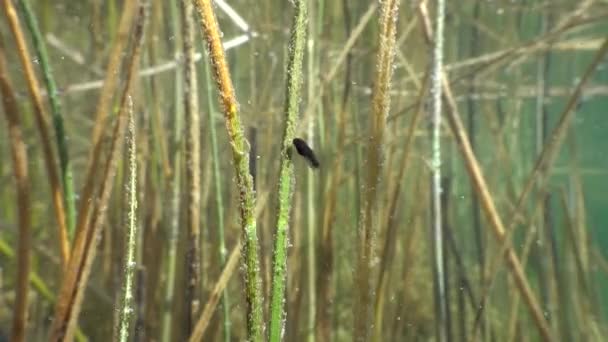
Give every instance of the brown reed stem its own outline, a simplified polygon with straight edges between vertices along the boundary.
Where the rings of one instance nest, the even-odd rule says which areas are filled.
[[[418,94],[418,98],[416,102],[416,109],[407,130],[403,150],[403,154],[396,179],[396,183],[390,196],[388,212],[386,216],[386,223],[383,224],[387,231],[380,263],[380,269],[376,286],[375,317],[374,341],[382,341],[383,313],[383,308],[389,277],[388,271],[393,257],[395,246],[397,242],[397,229],[398,225],[396,219],[398,216],[397,211],[402,185],[404,181],[404,177],[410,165],[411,155],[416,129],[423,112],[423,106],[425,102],[422,100],[427,91],[427,86],[430,74],[428,72],[424,78]]]
[[[194,58],[194,43],[193,6],[191,0],[181,0],[182,27],[184,62],[184,99],[186,138],[186,188],[188,193],[186,203],[187,208],[186,217],[186,224],[189,234],[188,244],[186,253],[187,285],[185,300],[189,308],[187,312],[187,328],[189,332],[194,328],[195,320],[198,315],[200,304],[200,284],[201,280],[200,267],[200,150],[200,119],[198,107],[198,91]]]
[[[502,221],[495,206],[493,198],[489,191],[484,177],[472,149],[465,129],[459,114],[458,109],[449,84],[447,77],[443,76],[443,90],[448,110],[446,111],[453,135],[463,155],[466,167],[482,207],[488,217],[489,222],[493,229],[498,241],[502,243],[506,237],[506,232]],[[527,280],[521,264],[515,252],[512,248],[508,248],[505,252],[506,261],[521,294],[524,298],[530,310],[538,329],[544,341],[551,341],[551,333],[541,309]],[[430,22],[426,8],[426,4],[422,3],[419,8],[419,12],[422,18],[423,24],[423,32],[427,41],[430,42],[433,35],[429,23]]]
[[[25,341],[25,331],[27,319],[30,270],[31,230],[31,219],[30,184],[28,172],[28,160],[26,147],[21,129],[20,116],[15,93],[8,75],[4,47],[0,38],[0,91],[2,95],[2,101],[8,126],[9,137],[17,197],[18,216],[19,226],[18,244],[16,293],[13,314],[13,327],[11,340],[17,342]]]
[[[472,150],[467,137],[465,129],[460,118],[456,104],[446,79],[444,77],[443,87],[449,110],[447,111],[453,135],[457,142],[463,155],[464,161],[480,201],[481,206],[485,212],[499,242],[503,243],[506,236],[505,229],[494,203],[492,196],[489,191],[480,167]],[[506,261],[520,292],[529,308],[544,341],[550,341],[552,340],[550,331],[539,304],[535,297],[531,287],[528,283],[522,266],[515,252],[512,248],[508,248],[505,253]]]
[[[256,342],[263,340],[264,333],[263,310],[263,294],[261,290],[261,280],[259,256],[259,244],[257,235],[255,211],[255,192],[249,168],[249,145],[244,135],[240,119],[238,104],[221,40],[219,28],[212,5],[210,0],[193,0],[199,16],[202,33],[206,41],[213,70],[213,77],[216,82],[226,122],[227,130],[232,152],[233,164],[235,168],[237,186],[240,198],[239,203],[241,222],[243,232],[245,277],[247,305],[247,327],[249,340]]]
[[[537,180],[548,173],[554,160],[556,158],[562,143],[568,131],[569,125],[575,113],[575,109],[584,87],[591,77],[599,64],[608,51],[608,37],[603,43],[583,75],[569,99],[555,127],[543,148],[533,168],[513,210],[511,215],[512,219],[507,227],[506,235],[498,250],[491,259],[490,268],[491,272],[486,283],[486,287],[491,287],[500,269],[499,262],[507,250],[511,248],[511,237],[515,229],[515,225],[519,222],[521,213],[525,203]],[[482,302],[485,300],[485,296],[481,298]],[[490,291],[484,291],[485,294]]]
[[[520,213],[523,209],[524,205],[536,182],[541,178],[548,173],[556,157],[560,150],[561,145],[568,131],[569,126],[576,112],[575,109],[581,96],[583,89],[608,51],[608,37],[595,55],[593,60],[589,65],[570,97],[554,129],[544,145],[532,171],[531,172],[514,208],[512,217],[517,218]],[[515,218],[508,227],[509,238],[501,247],[499,256],[508,247],[505,245],[510,243],[510,233],[514,231],[514,226],[518,222]]]
[[[211,320],[212,316],[224,290],[227,286],[230,279],[235,270],[239,260],[242,245],[241,245],[240,240],[233,249],[219,278],[209,297],[209,298],[194,328],[189,340],[191,342],[201,341],[204,334]]]
[[[34,111],[37,127],[41,138],[44,161],[50,184],[53,207],[58,229],[59,250],[61,256],[62,268],[66,267],[69,257],[69,244],[66,221],[66,214],[64,206],[62,189],[51,141],[51,136],[49,132],[49,116],[43,104],[39,84],[36,78],[31,56],[28,50],[26,42],[19,21],[17,14],[11,0],[3,0],[4,11],[11,31],[14,37],[17,48],[18,55],[22,65],[26,80],[28,91],[34,107]]]
[[[108,114],[112,98],[118,84],[118,80],[120,75],[119,69],[122,55],[129,38],[129,32],[132,27],[133,21],[136,11],[138,0],[125,0],[123,5],[122,14],[112,48],[110,52],[106,69],[106,73],[98,101],[96,106],[95,121],[93,128],[91,141],[92,146],[96,146],[101,138],[105,129],[105,121]],[[88,164],[92,164],[95,159],[93,154],[90,155]]]
[[[128,39],[129,32],[131,28],[136,6],[138,1],[136,0],[126,0],[124,4],[118,30],[112,50],[110,54],[105,78],[98,102],[96,106],[95,122],[92,133],[91,144],[92,147],[87,164],[87,170],[84,178],[85,183],[80,194],[81,199],[78,210],[74,242],[78,239],[79,235],[89,221],[91,208],[93,204],[91,200],[94,195],[94,191],[96,179],[96,174],[100,167],[101,160],[102,138],[103,131],[106,129],[106,118],[108,114],[113,95],[118,84],[119,71],[120,63],[123,51]]]
[[[357,286],[354,310],[354,329],[353,340],[360,341],[368,341],[373,314],[372,296],[370,280],[373,239],[377,229],[373,224],[373,217],[376,212],[378,187],[381,170],[382,152],[385,126],[390,104],[390,98],[389,94],[391,83],[395,47],[396,25],[398,15],[399,1],[388,0],[383,2],[380,11],[380,28],[379,45],[376,58],[377,67],[372,98],[372,112],[370,134],[371,138],[367,157],[368,169],[364,194],[364,208],[361,219],[361,225],[358,229],[358,258],[355,279]]]
[[[70,260],[68,269],[63,279],[53,321],[50,332],[50,341],[72,341],[76,319],[79,313],[82,300],[90,272],[91,265],[95,256],[102,226],[105,220],[105,215],[112,188],[116,167],[122,149],[127,118],[129,96],[139,67],[139,58],[144,36],[145,12],[146,5],[141,5],[134,33],[134,47],[129,61],[126,82],[121,99],[118,118],[113,131],[110,150],[105,166],[97,205],[91,224],[79,228],[74,245],[73,255]],[[87,183],[94,184],[96,179],[88,179]]]

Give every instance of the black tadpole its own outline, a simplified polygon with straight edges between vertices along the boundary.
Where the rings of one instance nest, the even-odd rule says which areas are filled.
[[[312,168],[319,168],[320,164],[313,151],[303,139],[298,138],[294,138],[292,142],[296,149],[298,153],[306,159]]]

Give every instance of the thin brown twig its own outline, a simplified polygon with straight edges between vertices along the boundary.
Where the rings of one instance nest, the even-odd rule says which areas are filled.
[[[233,249],[221,274],[213,290],[210,295],[208,300],[194,328],[189,340],[191,342],[201,341],[204,334],[208,326],[213,314],[222,294],[228,283],[238,264],[242,245],[239,240]]]

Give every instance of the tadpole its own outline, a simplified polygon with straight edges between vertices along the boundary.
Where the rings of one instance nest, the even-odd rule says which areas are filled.
[[[320,164],[312,149],[309,146],[303,139],[299,138],[294,138],[292,142],[296,149],[298,153],[306,159],[311,167],[315,169],[319,168]]]

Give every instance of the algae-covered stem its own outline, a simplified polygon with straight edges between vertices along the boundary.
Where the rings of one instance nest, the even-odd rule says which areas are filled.
[[[96,181],[100,183],[97,201],[98,205],[93,213],[90,225],[83,219],[83,225],[76,236],[72,255],[62,281],[53,321],[50,331],[50,341],[72,340],[76,321],[81,309],[84,291],[87,287],[88,278],[91,272],[91,267],[97,251],[97,245],[107,210],[107,205],[112,191],[118,160],[121,154],[125,128],[127,124],[126,113],[127,98],[131,91],[138,71],[141,48],[143,44],[146,18],[146,1],[139,6],[138,18],[133,34],[134,44],[133,49],[127,64],[126,73],[126,81],[120,99],[120,107],[117,119],[111,136],[109,153],[102,172],[101,181],[91,174],[89,179],[84,180],[92,190]],[[99,146],[95,146],[95,158],[99,159]]]
[[[238,190],[240,199],[239,203],[241,220],[243,231],[245,277],[247,306],[247,320],[248,338],[252,341],[262,341],[264,336],[263,307],[263,295],[261,291],[261,278],[259,266],[259,244],[257,236],[254,210],[255,206],[255,195],[253,187],[253,181],[249,169],[249,162],[248,145],[243,132],[238,111],[238,105],[235,94],[220,36],[220,32],[213,8],[211,0],[193,0],[200,19],[200,23],[203,36],[206,41],[213,70],[213,76],[218,88],[230,143],[235,170]]]
[[[205,78],[207,94],[208,114],[208,124],[212,151],[213,169],[213,175],[215,190],[215,198],[218,221],[217,225],[218,229],[218,241],[219,239],[218,249],[220,261],[223,268],[226,264],[227,254],[224,227],[224,207],[223,194],[220,169],[220,162],[218,150],[217,137],[215,126],[216,117],[212,99],[212,81],[211,81],[209,64],[205,62]],[[230,301],[228,292],[225,288],[222,292],[222,298],[221,302],[223,315],[224,342],[231,342],[231,334],[230,329],[231,325],[230,314]]]
[[[127,175],[127,189],[125,203],[127,214],[125,225],[126,237],[123,287],[123,291],[120,315],[118,322],[118,340],[122,342],[128,341],[130,326],[134,310],[133,306],[135,269],[137,265],[135,256],[137,245],[137,227],[136,216],[137,207],[136,176],[137,172],[136,153],[136,137],[135,120],[133,112],[133,105],[131,97],[129,95],[127,104],[128,108],[128,124],[126,137],[128,158],[127,166],[128,170]]]
[[[367,341],[370,337],[371,319],[373,315],[373,295],[371,289],[370,278],[373,256],[373,246],[376,230],[373,217],[377,212],[377,191],[382,169],[382,155],[384,144],[384,133],[390,105],[390,92],[395,48],[396,26],[398,16],[399,0],[388,0],[381,3],[380,11],[378,49],[376,55],[376,66],[374,84],[372,92],[372,111],[370,121],[370,142],[368,150],[366,182],[362,200],[363,205],[360,216],[358,231],[358,257],[355,278],[357,288],[354,309],[354,332],[353,341]]]
[[[186,317],[189,332],[193,329],[200,304],[200,284],[201,280],[200,267],[200,136],[200,118],[198,108],[198,91],[194,58],[194,45],[193,7],[190,0],[182,0],[181,4],[184,63],[184,91],[183,95],[186,133],[186,171],[187,203],[186,224],[188,228],[189,236],[186,254],[187,273],[186,304],[190,308]]]
[[[271,297],[269,340],[274,342],[279,341],[284,330],[284,311],[287,258],[288,232],[290,213],[292,205],[293,189],[295,183],[291,149],[291,145],[294,140],[296,120],[298,116],[302,79],[302,68],[306,36],[306,25],[307,9],[306,0],[294,1],[295,9],[291,34],[287,71],[287,78],[285,106],[285,128],[283,136],[278,193],[279,197],[273,256],[273,271]]]

